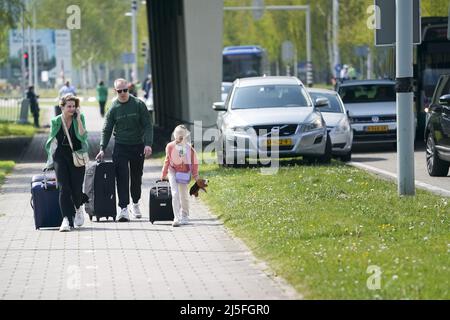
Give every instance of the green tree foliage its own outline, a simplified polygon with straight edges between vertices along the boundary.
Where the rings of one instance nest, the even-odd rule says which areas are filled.
[[[224,11],[224,46],[233,45],[256,44],[266,48],[271,62],[280,61],[281,51],[281,43],[285,40],[290,40],[295,44],[299,61],[306,59],[305,13],[300,11],[266,11],[260,20],[255,21],[251,11]],[[379,51],[381,59],[385,54],[384,49],[374,49],[374,31],[368,28],[367,22],[371,15],[367,11],[368,7],[374,4],[374,0],[340,0],[339,21],[340,26],[338,40],[342,62],[359,65],[359,58],[354,55],[354,47],[368,45],[375,53],[375,60]],[[331,39],[331,28],[332,0],[265,0],[264,5],[304,5],[309,4],[311,8],[312,61],[316,71],[327,72],[330,68],[329,48]],[[422,16],[446,16],[448,12],[449,0],[421,0]],[[224,0],[224,6],[252,6],[252,0]]]
[[[0,3],[0,58],[0,64],[6,61],[8,56],[8,35],[10,28],[16,27],[19,20],[20,20],[21,14],[23,7],[22,1],[18,0],[9,0],[5,1],[1,0]]]

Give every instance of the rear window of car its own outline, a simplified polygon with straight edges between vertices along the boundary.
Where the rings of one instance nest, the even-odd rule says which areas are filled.
[[[305,90],[302,86],[298,85],[256,85],[258,86],[241,87],[236,89],[233,96],[232,109],[270,108],[279,107],[310,107],[312,106]]]
[[[351,103],[374,102],[395,102],[396,98],[395,85],[380,84],[374,85],[363,85],[347,86],[343,86],[339,88],[339,93],[344,103]]]
[[[327,98],[329,102],[327,107],[320,107],[320,112],[341,113],[343,113],[343,110],[339,100],[336,94],[320,93],[318,93],[310,92],[310,95],[314,102],[317,98]]]

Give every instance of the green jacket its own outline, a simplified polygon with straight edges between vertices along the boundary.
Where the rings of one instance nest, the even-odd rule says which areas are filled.
[[[97,100],[103,102],[107,101],[108,89],[104,86],[99,85],[96,87],[97,95]]]
[[[45,149],[47,153],[48,158],[47,159],[47,168],[53,167],[53,155],[56,150],[57,146],[57,141],[56,136],[62,126],[62,116],[61,114],[51,119],[51,123],[50,132],[49,136],[45,145]],[[82,148],[78,151],[88,152],[88,145],[87,138],[88,134],[87,131],[82,135],[79,134],[78,125],[77,119],[73,119],[74,130],[76,137],[80,140]],[[82,124],[86,131],[85,119],[84,114],[80,114]]]
[[[120,144],[131,145],[144,143],[147,146],[152,146],[153,140],[153,127],[148,110],[144,102],[137,98],[130,95],[128,101],[122,104],[118,99],[114,100],[111,107],[107,113],[102,132],[102,136],[100,144],[102,150],[105,150],[108,144],[114,129],[115,142]]]

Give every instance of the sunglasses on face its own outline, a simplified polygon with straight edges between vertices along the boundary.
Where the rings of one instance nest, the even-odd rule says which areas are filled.
[[[120,90],[116,90],[116,92],[120,94],[121,93],[123,92],[126,93],[128,92],[128,89],[122,89]]]

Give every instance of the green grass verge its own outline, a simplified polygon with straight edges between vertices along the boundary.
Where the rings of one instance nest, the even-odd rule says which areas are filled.
[[[201,174],[210,180],[208,193],[200,195],[210,207],[239,238],[243,239],[258,257],[268,262],[274,271],[283,277],[308,299],[450,299],[450,292],[450,229],[449,218],[450,206],[447,199],[419,190],[415,197],[398,197],[395,184],[381,180],[365,172],[337,162],[327,166],[294,165],[281,167],[276,175],[261,175],[259,168],[232,169],[220,168],[216,165],[201,165]],[[374,274],[367,271],[369,266],[380,267],[380,290],[369,290],[367,284],[372,281]]]
[[[15,122],[0,121],[0,137],[9,136],[32,136],[36,133],[37,129],[32,125],[30,124],[25,125],[19,124],[13,123]]]
[[[14,161],[0,161],[0,185],[2,185],[6,175],[10,172],[11,172],[14,167],[15,163]]]

